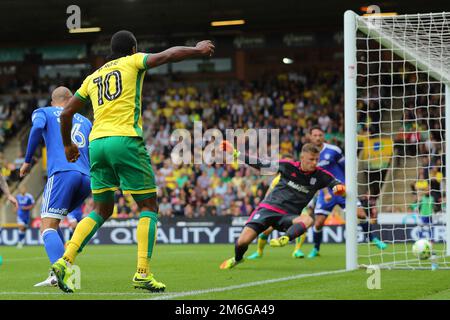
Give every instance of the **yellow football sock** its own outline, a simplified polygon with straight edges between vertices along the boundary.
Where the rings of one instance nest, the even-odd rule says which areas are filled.
[[[261,233],[258,238],[257,245],[257,251],[259,255],[262,255],[265,247],[267,243],[268,236],[263,233]]]
[[[74,263],[75,258],[79,252],[81,252],[84,247],[94,235],[103,223],[104,221],[102,217],[93,211],[86,217],[79,222],[76,228],[72,237],[68,243],[64,254],[62,258],[72,264]]]
[[[300,250],[306,238],[306,233],[303,233],[301,236],[296,238],[296,241],[295,250]]]
[[[145,275],[149,273],[149,262],[151,258],[156,240],[157,236],[157,224],[158,218],[157,213],[148,211],[141,212],[137,228],[138,255],[137,266],[137,273],[143,274]]]

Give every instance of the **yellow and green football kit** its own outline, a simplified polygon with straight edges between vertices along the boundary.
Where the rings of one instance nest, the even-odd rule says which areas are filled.
[[[124,193],[132,194],[135,199],[139,201],[154,195],[156,191],[155,178],[142,136],[142,124],[141,97],[143,80],[145,75],[147,54],[137,53],[110,61],[87,77],[74,95],[84,101],[91,100],[94,112],[94,124],[89,138],[90,142],[91,186],[95,201],[111,201],[114,191],[120,187]]]
[[[95,202],[112,202],[114,198],[114,191],[120,188],[125,193],[131,194],[136,201],[141,201],[148,198],[156,196],[156,188],[155,179],[149,156],[142,137],[142,121],[141,102],[142,86],[147,67],[146,61],[149,55],[141,53],[137,53],[110,61],[87,77],[75,94],[77,98],[83,101],[91,100],[94,112],[94,124],[89,137],[90,143],[89,149],[90,163],[91,185],[93,195]],[[163,291],[166,287],[161,283],[157,282],[149,271],[149,263],[156,240],[157,230],[158,213],[150,211],[141,211],[137,228],[138,253],[137,258],[137,272],[133,279],[133,285],[137,288],[143,288],[152,291]],[[63,258],[70,265],[99,228],[103,225],[104,220],[97,212],[93,211],[79,223],[72,238],[69,242]],[[57,283],[62,283],[60,287],[65,288],[63,276]],[[54,269],[58,271],[58,265]]]

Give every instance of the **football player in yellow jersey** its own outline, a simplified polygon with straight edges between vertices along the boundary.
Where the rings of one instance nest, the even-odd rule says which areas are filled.
[[[153,54],[138,53],[136,37],[130,32],[123,30],[112,35],[110,61],[98,69],[86,78],[61,115],[61,131],[67,160],[74,163],[80,155],[77,146],[72,143],[71,136],[76,135],[76,128],[72,128],[72,116],[84,106],[85,102],[90,98],[94,111],[94,123],[89,139],[91,186],[95,205],[93,211],[79,223],[70,241],[62,258],[53,264],[52,268],[58,279],[58,285],[64,292],[74,292],[73,284],[70,279],[73,272],[71,267],[76,257],[100,227],[113,213],[114,203],[114,191],[120,188],[126,194],[131,194],[138,205],[141,212],[137,228],[137,269],[132,281],[134,287],[156,292],[164,291],[166,287],[163,283],[156,281],[149,267],[157,232],[158,208],[156,193],[157,189],[149,155],[146,150],[142,135],[142,121],[141,98],[143,80],[147,69],[171,62],[175,62],[190,58],[212,56],[215,46],[208,40],[199,42],[195,47],[173,47],[159,53]]]

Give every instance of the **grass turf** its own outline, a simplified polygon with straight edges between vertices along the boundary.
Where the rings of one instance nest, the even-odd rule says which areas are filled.
[[[449,284],[450,270],[381,270],[381,290],[368,290],[366,281],[370,275],[365,270],[361,270],[316,276],[309,276],[315,273],[345,269],[345,245],[324,245],[321,249],[321,257],[314,259],[291,259],[292,246],[281,248],[267,248],[264,258],[256,261],[246,261],[231,270],[220,270],[219,265],[225,259],[233,255],[233,245],[157,245],[154,254],[152,269],[157,280],[163,282],[168,286],[165,294],[154,294],[132,288],[131,280],[135,270],[136,258],[136,246],[90,245],[79,256],[76,263],[81,269],[81,289],[73,294],[64,294],[56,288],[33,288],[34,284],[46,279],[49,263],[43,247],[25,247],[20,250],[13,247],[0,247],[3,263],[0,267],[0,299],[124,299],[170,298],[175,299],[258,299],[386,299],[450,299],[450,288]],[[301,278],[246,286],[245,284],[300,275],[305,275]],[[309,253],[312,245],[304,245],[304,252]],[[247,255],[253,252],[255,245],[251,245]],[[226,288],[231,286],[241,286],[234,289]]]

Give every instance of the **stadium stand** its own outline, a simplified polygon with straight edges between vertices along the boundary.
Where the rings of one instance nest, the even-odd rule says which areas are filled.
[[[262,81],[236,83],[231,81],[205,84],[200,82],[185,83],[171,82],[167,88],[163,82],[144,86],[143,103],[144,130],[148,149],[155,167],[159,188],[159,201],[162,205],[162,215],[196,217],[215,215],[245,216],[250,214],[268,189],[271,178],[255,176],[251,168],[215,165],[174,165],[170,160],[170,153],[174,144],[170,139],[170,133],[177,128],[187,129],[193,134],[193,121],[202,121],[204,130],[215,127],[216,122],[224,134],[225,128],[241,127],[245,129],[250,128],[283,128],[280,139],[280,150],[282,154],[291,154],[297,159],[302,145],[308,141],[308,131],[310,127],[319,123],[326,132],[327,141],[343,147],[344,140],[342,104],[342,76],[338,73],[311,71],[303,73],[287,73]],[[114,217],[131,217],[137,214],[135,204],[131,197],[117,195]],[[29,84],[15,84],[15,89],[19,94],[27,93],[44,94],[50,92],[55,85],[45,81],[37,87]],[[46,99],[31,99],[21,103],[27,106],[20,115],[21,123],[27,123],[34,108],[48,104]],[[65,79],[61,82],[76,86],[80,79]],[[86,203],[84,213],[89,213],[89,204]]]

